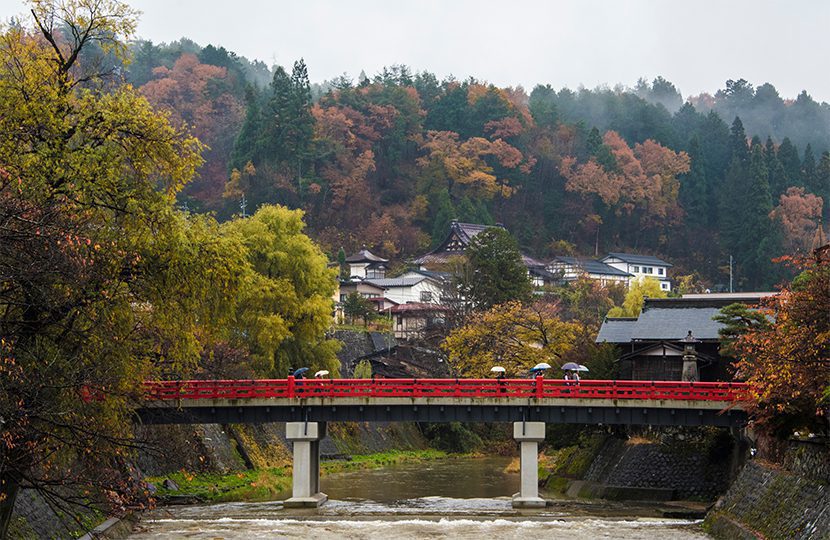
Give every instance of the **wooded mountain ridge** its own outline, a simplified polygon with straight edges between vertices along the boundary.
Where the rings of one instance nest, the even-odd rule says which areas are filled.
[[[738,289],[771,288],[785,273],[770,259],[808,249],[822,216],[827,223],[830,186],[830,105],[814,101],[804,90],[795,100],[782,98],[770,83],[755,87],[744,79],[730,80],[718,92],[685,98],[672,83],[659,76],[651,82],[640,80],[633,88],[557,89],[540,83],[529,94],[520,87],[499,88],[474,79],[439,81],[434,74],[394,65],[373,76],[346,77],[312,85],[302,58],[290,66],[272,68],[211,45],[204,48],[186,39],[169,44],[133,43],[134,61],[125,67],[124,76],[154,104],[169,111],[173,121],[187,124],[207,147],[199,176],[180,196],[181,205],[192,211],[213,211],[221,220],[239,212],[243,196],[247,214],[266,202],[304,209],[310,234],[333,256],[342,247],[348,252],[365,245],[382,255],[402,262],[418,255],[443,238],[451,220],[506,225],[525,251],[541,260],[556,255],[628,250],[659,255],[674,262],[678,275],[693,275],[691,281],[711,287],[728,281],[724,267],[733,255]]]

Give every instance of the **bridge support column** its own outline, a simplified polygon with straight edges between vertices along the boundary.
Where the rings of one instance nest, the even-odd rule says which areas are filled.
[[[538,443],[545,439],[545,422],[514,422],[514,439],[520,443],[520,473],[521,479],[520,492],[513,496],[512,504],[513,508],[536,508],[545,507],[546,501],[538,496]]]
[[[319,485],[320,472],[319,443],[326,433],[326,422],[287,422],[286,427],[286,438],[293,443],[293,480],[292,497],[283,502],[286,508],[318,507],[327,500],[327,495],[320,492]]]

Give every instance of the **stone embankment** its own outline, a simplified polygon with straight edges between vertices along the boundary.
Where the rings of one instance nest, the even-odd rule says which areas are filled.
[[[783,458],[783,467],[759,459],[750,461],[743,469],[726,494],[718,502],[706,518],[705,527],[715,538],[727,540],[779,539],[808,540],[830,539],[830,451],[827,445],[805,442],[794,442],[789,445]]]

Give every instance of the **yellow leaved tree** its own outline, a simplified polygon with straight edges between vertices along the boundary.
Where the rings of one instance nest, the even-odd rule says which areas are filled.
[[[450,365],[457,375],[467,377],[490,377],[490,369],[497,365],[504,367],[508,377],[521,377],[537,363],[546,362],[554,366],[559,364],[559,358],[573,347],[577,334],[578,324],[561,320],[558,316],[558,308],[556,304],[537,302],[524,307],[520,302],[515,301],[497,305],[486,311],[475,314],[466,325],[455,330],[446,338],[442,345],[449,358]]]

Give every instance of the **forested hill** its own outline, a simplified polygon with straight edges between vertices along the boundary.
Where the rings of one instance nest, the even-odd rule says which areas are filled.
[[[439,80],[432,74],[397,65],[371,77],[343,78],[312,86],[304,61],[273,69],[213,46],[202,48],[186,39],[170,45],[134,44],[134,61],[126,69],[127,78],[155,104],[169,110],[174,121],[186,123],[208,148],[199,177],[180,197],[190,211],[213,211],[222,219],[239,212],[243,196],[248,214],[265,201],[304,209],[311,234],[331,253],[366,245],[379,254],[401,261],[421,253],[445,234],[449,220],[505,224],[528,253],[543,260],[555,255],[628,250],[664,256],[675,264],[675,276],[696,273],[695,279],[709,286],[725,283],[729,254],[736,260],[737,287],[743,289],[769,289],[782,275],[771,258],[808,249],[830,193],[830,105],[815,102],[805,91],[794,100],[782,99],[770,83],[755,87],[743,80],[727,81],[724,90],[685,99],[671,83],[661,78],[624,88],[569,91],[540,84],[528,94],[521,88],[498,88],[476,80]]]

